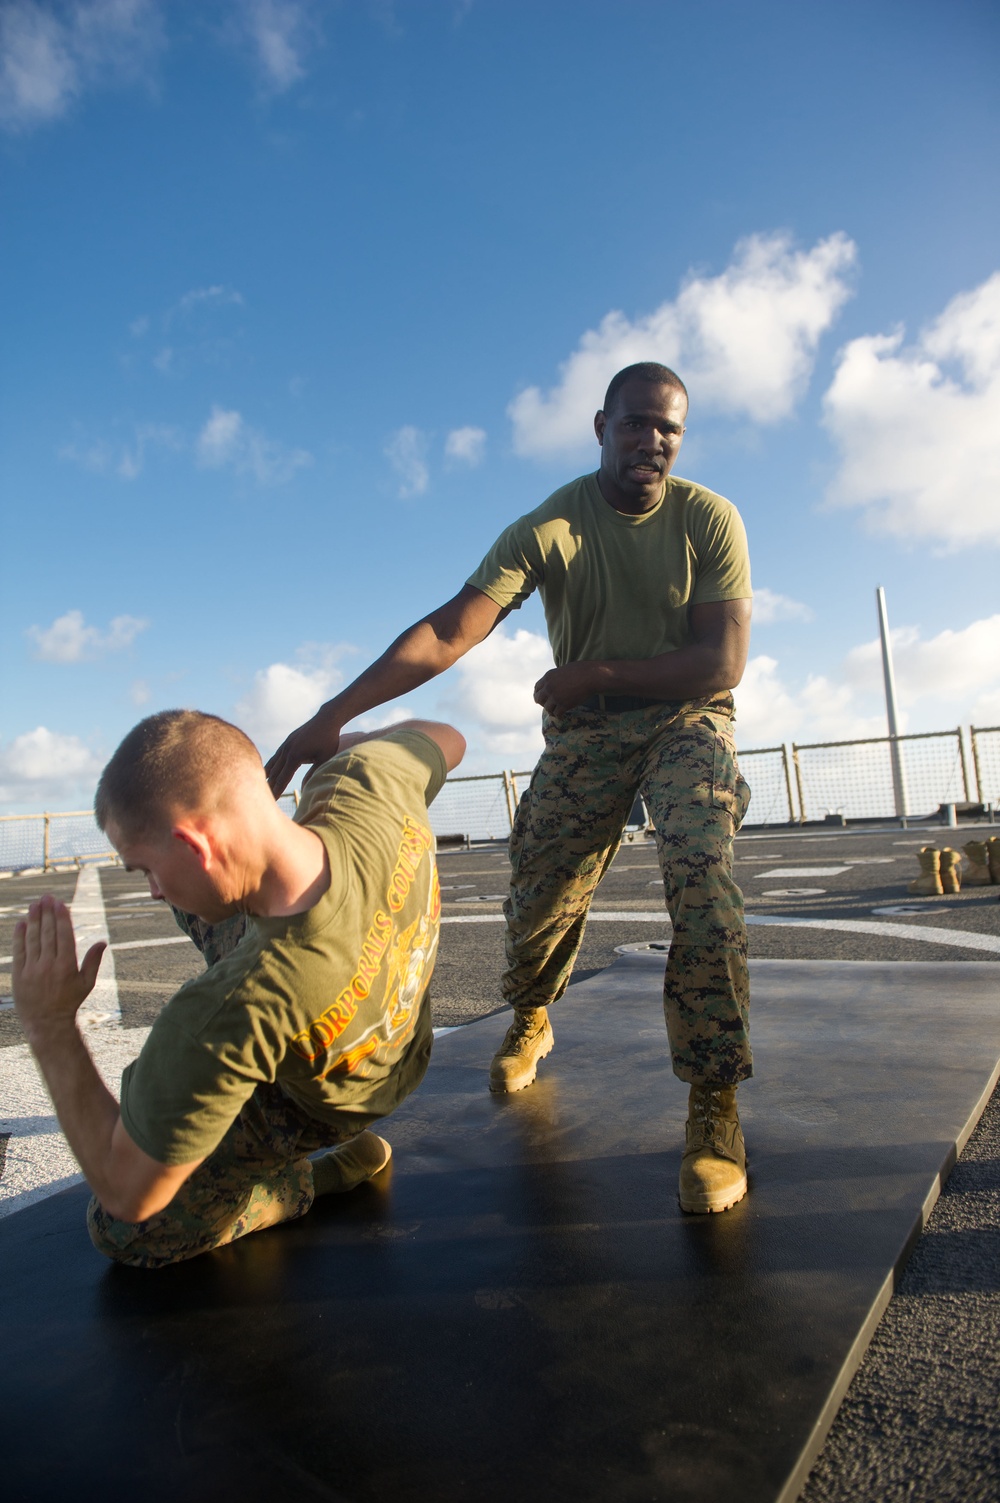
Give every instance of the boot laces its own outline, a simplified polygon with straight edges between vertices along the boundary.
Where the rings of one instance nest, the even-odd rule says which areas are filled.
[[[544,1025],[544,1017],[541,1021],[534,1016],[529,1016],[520,1012],[516,1012],[505,1042],[507,1050],[514,1051],[526,1040],[534,1036]]]
[[[726,1133],[722,1123],[722,1091],[724,1087],[716,1085],[703,1087],[696,1091],[689,1110],[689,1116],[693,1139],[705,1146],[715,1146],[718,1139],[720,1145]]]

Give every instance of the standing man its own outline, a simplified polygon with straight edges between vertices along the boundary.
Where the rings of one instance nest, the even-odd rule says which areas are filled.
[[[403,633],[377,661],[284,742],[267,766],[272,788],[279,794],[300,764],[322,760],[335,751],[342,724],[443,672],[539,589],[556,665],[537,682],[534,697],[543,709],[544,750],[518,809],[511,838],[512,884],[505,906],[507,967],[501,988],[515,1016],[490,1071],[491,1090],[508,1093],[528,1086],[555,1042],[547,1010],[566,990],[594,891],[616,853],[636,792],[641,793],[652,820],[673,933],[664,979],[664,1005],[674,1072],[692,1087],[679,1192],[682,1209],[696,1213],[727,1210],[747,1193],[745,1150],[735,1102],[736,1086],[752,1074],[748,1029],[749,995],[742,897],[732,878],[732,842],[750,798],[738,769],[732,732],[733,696],[746,665],[752,593],[745,531],[731,502],[671,473],[685,431],[688,397],[680,378],[665,366],[645,361],[615,375],[594,424],[601,451],[600,470],[569,483],[505,531],[458,595]]]

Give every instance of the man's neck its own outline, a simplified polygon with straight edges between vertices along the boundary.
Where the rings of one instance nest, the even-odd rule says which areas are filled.
[[[257,916],[266,918],[287,917],[306,912],[316,904],[330,886],[331,877],[326,846],[314,831],[285,820],[269,846],[259,884],[247,903],[247,911]]]
[[[597,474],[598,488],[604,501],[614,510],[627,515],[643,515],[656,509],[662,502],[666,487],[665,479],[656,494],[649,497],[630,498],[623,496],[600,469]]]

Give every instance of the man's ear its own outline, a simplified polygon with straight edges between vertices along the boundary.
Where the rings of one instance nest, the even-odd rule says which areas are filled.
[[[595,414],[594,423],[594,427],[597,438],[599,444],[603,446],[603,437],[606,421],[604,411],[600,410]]]
[[[178,824],[171,829],[171,837],[178,840],[188,847],[193,852],[204,871],[209,871],[214,863],[214,853],[210,839],[205,832],[192,825],[186,824]]]

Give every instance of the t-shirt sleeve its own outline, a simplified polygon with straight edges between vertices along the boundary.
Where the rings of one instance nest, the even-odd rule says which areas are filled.
[[[690,604],[708,603],[752,597],[749,554],[745,528],[736,508],[727,502],[721,502],[703,513],[696,528],[694,540],[697,557],[697,571]]]
[[[522,517],[503,532],[467,582],[486,595],[500,607],[518,609],[544,579],[543,560],[534,530],[526,517]]]
[[[123,1125],[136,1146],[160,1163],[177,1166],[204,1159],[216,1148],[259,1082],[273,1077],[273,1071],[263,1060],[258,1070],[246,1058],[238,1070],[165,1013],[158,1018],[137,1059],[122,1073],[120,1109]]]
[[[392,733],[383,739],[395,745],[402,746],[419,766],[412,769],[412,774],[423,787],[424,802],[429,805],[440,791],[447,777],[447,765],[442,751],[437,742],[423,732],[412,730],[406,730]]]
[[[308,826],[313,819],[334,817],[349,808],[354,818],[365,818],[365,801],[375,797],[383,807],[400,807],[413,813],[430,804],[445,782],[448,767],[438,744],[423,732],[405,728],[350,747],[315,770],[303,787],[302,800],[295,816],[297,822]]]

